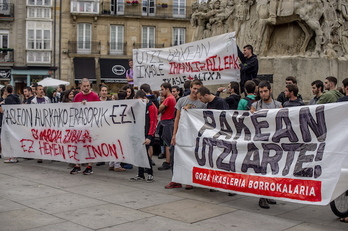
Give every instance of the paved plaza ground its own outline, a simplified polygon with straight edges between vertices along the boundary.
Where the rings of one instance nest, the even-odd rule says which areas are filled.
[[[81,174],[75,175],[70,175],[66,163],[45,160],[41,165],[34,160],[22,160],[15,164],[5,164],[0,158],[0,230],[18,231],[23,230],[38,231],[55,230],[59,231],[68,230],[79,231],[98,230],[102,231],[117,230],[159,230],[207,231],[218,230],[241,231],[253,230],[262,231],[321,231],[348,230],[348,224],[342,223],[331,211],[329,206],[312,206],[278,201],[278,205],[271,205],[271,209],[261,209],[258,205],[258,198],[238,195],[231,197],[222,192],[210,192],[209,189],[196,188],[192,190],[178,189],[165,189],[164,186],[171,180],[171,171],[157,171],[161,161],[154,157],[157,165],[154,170],[155,179],[154,183],[138,182],[131,182],[127,179],[136,176],[137,168],[123,172],[115,172],[109,171],[107,166],[94,167],[94,174],[89,176]]]

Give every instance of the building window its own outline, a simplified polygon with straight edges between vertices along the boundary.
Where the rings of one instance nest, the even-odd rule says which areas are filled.
[[[51,17],[51,8],[47,8],[39,7],[41,8],[33,7],[28,7],[27,12],[27,17],[30,18],[41,18],[50,19]]]
[[[155,0],[143,0],[142,3],[142,15],[147,16],[154,16],[155,14],[156,7],[155,6]]]
[[[41,63],[50,64],[51,60],[51,53],[50,51],[46,52],[38,51],[27,51],[27,63]]]
[[[10,13],[10,7],[11,7],[9,3],[9,0],[0,0],[0,14],[7,15],[11,14]]]
[[[110,10],[112,14],[120,15],[124,15],[124,1],[122,0],[111,0],[111,8]]]
[[[186,0],[173,0],[173,16],[176,17],[185,17],[186,15]]]
[[[27,0],[27,5],[30,6],[51,6],[51,0]]]
[[[50,42],[51,44],[51,32],[50,30],[36,29],[28,29],[27,34],[27,49],[44,50],[51,49]]]
[[[0,48],[9,48],[9,31],[5,30],[0,30]]]
[[[173,28],[173,44],[174,46],[184,44],[185,42],[185,37],[186,29],[184,28]]]
[[[78,25],[78,32],[77,38],[78,36],[77,47],[77,52],[80,53],[91,53],[91,31],[92,27],[91,24],[85,23],[81,23],[79,24]]]
[[[71,12],[76,13],[99,13],[99,0],[82,1],[76,0],[72,0],[71,3]]]
[[[111,25],[110,30],[110,54],[123,54],[124,52],[124,26],[122,25]]]
[[[142,29],[142,48],[154,48],[155,46],[155,27],[151,27],[145,26]]]

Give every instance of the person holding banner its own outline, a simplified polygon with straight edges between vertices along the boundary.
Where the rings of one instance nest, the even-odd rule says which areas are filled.
[[[162,94],[165,98],[164,100],[159,107],[158,112],[162,114],[161,116],[161,120],[158,125],[157,130],[163,141],[165,146],[165,156],[167,161],[163,162],[162,166],[157,169],[160,170],[166,170],[170,169],[170,150],[169,150],[173,132],[174,120],[173,122],[175,115],[175,109],[176,101],[174,97],[171,92],[172,88],[170,83],[163,83],[161,86],[161,90]]]
[[[31,104],[44,104],[51,103],[50,99],[46,96],[45,97],[43,87],[42,85],[38,85],[36,88],[36,96],[32,99]]]
[[[194,109],[204,109],[206,108],[206,104],[201,102],[198,98],[197,94],[199,89],[203,86],[203,83],[199,80],[195,80],[191,82],[190,87],[190,94],[187,96],[183,97],[179,99],[175,106],[176,110],[176,115],[174,123],[174,127],[172,139],[171,141],[171,145],[174,146],[176,145],[176,137],[179,125],[181,113],[181,110]],[[172,182],[171,182],[165,186],[166,189],[179,188],[183,187],[180,183]],[[174,161],[174,151],[172,151],[170,160],[171,160],[172,171],[173,171]],[[194,187],[190,185],[186,185],[185,189],[189,190],[193,188]]]
[[[139,99],[146,100],[147,106],[146,104],[145,125],[145,140],[143,144],[146,145],[147,155],[149,162],[150,167],[147,171],[148,175],[146,181],[148,183],[154,182],[152,163],[151,157],[149,151],[150,144],[152,144],[153,143],[156,130],[157,120],[158,111],[157,108],[153,102],[148,99],[146,93],[143,91],[137,91],[136,96],[135,94],[135,99]],[[138,167],[138,175],[132,178],[130,178],[130,181],[141,181],[145,180],[145,169],[141,167]]]
[[[2,96],[4,99],[3,103],[0,104],[0,113],[3,113],[1,106],[1,104],[9,105],[14,104],[20,104],[20,101],[18,96],[13,94],[13,89],[12,85],[7,85],[4,92],[3,96]],[[17,158],[10,158],[6,160],[4,160],[4,163],[16,163],[18,162]]]
[[[237,47],[238,52],[238,56],[241,62],[239,66],[240,66],[240,76],[241,78],[240,83],[242,94],[244,91],[244,84],[247,80],[251,80],[255,78],[257,78],[258,69],[259,69],[257,56],[253,53],[253,49],[252,45],[247,45],[243,47],[243,52],[240,50],[238,46]]]
[[[36,96],[32,99],[30,104],[46,104],[51,103],[51,102],[50,98],[44,95],[44,90],[42,85],[37,85],[36,90]],[[38,159],[37,162],[38,163],[42,163],[43,161],[42,159]]]
[[[229,107],[225,100],[219,97],[212,94],[211,93],[209,89],[205,87],[200,87],[202,88],[198,89],[197,94],[198,99],[203,103],[204,103],[208,104],[206,105],[207,109],[226,110],[230,109],[229,108]]]
[[[107,97],[108,91],[108,89],[106,85],[102,84],[101,86],[100,84],[100,90],[99,95],[100,101],[109,101],[112,100]],[[105,162],[98,162],[97,161],[96,166],[100,166],[105,165]]]
[[[100,99],[97,93],[96,93],[91,90],[91,86],[90,82],[88,78],[83,78],[81,81],[81,92],[78,93],[74,98],[73,102],[81,102],[82,104],[86,104],[86,102],[95,101],[100,101]],[[93,173],[92,167],[92,163],[88,163],[88,165],[86,169],[83,172],[84,175],[89,175]],[[76,164],[74,168],[70,171],[70,174],[76,174],[82,171],[81,170],[80,164]]]
[[[250,111],[253,113],[260,110],[265,109],[269,109],[282,108],[282,106],[280,102],[272,99],[271,94],[272,93],[271,84],[267,81],[261,81],[258,86],[258,88],[259,94],[261,99],[253,103]],[[268,209],[270,208],[269,204],[276,204],[276,201],[272,199],[260,198],[259,201],[259,205],[261,208]]]

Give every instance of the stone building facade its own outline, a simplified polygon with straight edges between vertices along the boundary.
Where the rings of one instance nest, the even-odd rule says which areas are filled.
[[[108,85],[111,91],[116,92],[120,86],[125,83],[125,70],[129,68],[128,61],[132,56],[132,49],[143,47],[150,48],[167,47],[192,41],[192,31],[190,21],[192,0],[145,0],[141,1],[113,0],[71,0],[67,1],[59,0],[0,0],[0,84],[13,84],[18,92],[25,86],[49,76],[70,82],[73,86],[77,84],[79,79],[87,76],[93,80],[95,91],[100,83],[104,83]]]
[[[58,26],[57,13],[56,11],[58,2],[51,0],[0,0],[0,74],[0,84],[4,85],[10,83],[15,86],[16,91],[19,92],[26,86],[33,82],[37,82],[45,77],[56,75],[58,69],[59,51],[59,43],[57,40]]]

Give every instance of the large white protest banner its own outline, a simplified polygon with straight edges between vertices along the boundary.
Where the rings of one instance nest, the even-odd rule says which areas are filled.
[[[20,157],[55,160],[73,163],[100,162],[111,161],[124,162],[133,164],[137,166],[149,167],[146,149],[143,143],[145,139],[145,113],[146,103],[140,100],[120,100],[118,101],[88,102],[85,105],[80,103],[42,104],[30,105],[2,105],[4,111],[1,138],[2,150],[2,154],[7,157]]]
[[[346,113],[347,104],[336,103],[323,105],[266,110],[261,110],[253,114],[247,111],[227,111],[198,109],[182,110],[179,128],[176,139],[173,181],[203,187],[214,188],[224,191],[232,191],[241,194],[266,197],[301,203],[324,205],[330,202],[335,188],[341,191],[335,191],[336,196],[348,189],[348,172],[343,170],[348,170],[348,132],[346,128],[348,124]],[[339,177],[341,181],[336,188]]]
[[[222,84],[234,81],[239,81],[240,69],[238,62],[238,54],[235,40],[234,33],[228,33],[201,40],[167,48],[151,48],[133,49],[133,76],[135,85],[139,86],[144,83],[150,84],[152,89],[160,89],[160,85],[165,82],[182,87],[186,80],[191,80],[198,79],[202,81],[204,85]]]

